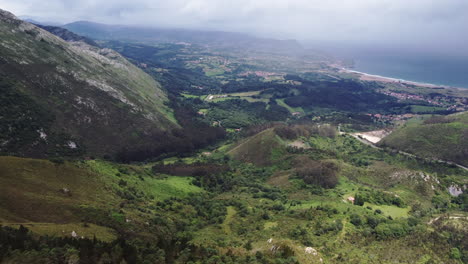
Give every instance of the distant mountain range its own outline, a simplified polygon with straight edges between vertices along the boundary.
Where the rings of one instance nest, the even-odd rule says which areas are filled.
[[[215,31],[209,31],[182,29],[168,29],[147,27],[112,25],[102,24],[86,21],[79,21],[62,26],[75,33],[95,39],[108,40],[117,40],[160,43],[170,43],[185,42],[218,48],[241,49],[245,51],[259,51],[281,53],[297,53],[304,50],[302,46],[295,40],[280,40],[265,38],[260,38],[242,33]]]
[[[46,26],[35,23],[34,23],[36,26],[41,28],[61,38],[66,41],[71,42],[83,42],[89,45],[98,47],[98,44],[93,40],[89,38],[81,36],[61,27],[53,26]]]
[[[26,22],[38,25],[51,26],[61,26],[64,24],[62,23],[50,21],[47,21],[37,18],[29,16],[18,16],[18,18]]]

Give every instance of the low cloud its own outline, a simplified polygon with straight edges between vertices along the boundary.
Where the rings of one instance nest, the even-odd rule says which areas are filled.
[[[468,1],[464,0],[353,0],[330,0],[326,1],[310,0],[178,0],[165,1],[155,0],[108,0],[104,1],[92,0],[0,0],[0,8],[9,10],[18,15],[26,15],[48,21],[56,21],[64,23],[80,20],[87,20],[115,24],[131,24],[170,27],[196,28],[248,32],[273,37],[320,41],[406,46],[439,49],[450,49],[465,52],[468,45]]]

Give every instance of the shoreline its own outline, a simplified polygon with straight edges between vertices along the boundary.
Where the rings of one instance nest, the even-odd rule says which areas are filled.
[[[468,88],[456,87],[445,85],[440,85],[429,83],[420,82],[401,79],[383,76],[379,75],[371,74],[354,70],[343,68],[338,69],[343,72],[356,74],[359,75],[359,79],[365,81],[373,81],[389,83],[404,84],[414,85],[417,86],[429,88],[442,89],[448,89],[467,90]]]

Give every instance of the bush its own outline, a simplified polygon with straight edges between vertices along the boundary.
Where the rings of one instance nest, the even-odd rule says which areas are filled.
[[[120,178],[118,185],[121,187],[127,186],[127,182],[125,180],[121,179]]]
[[[323,137],[327,137],[332,138],[336,137],[337,133],[336,128],[330,125],[302,124],[297,124],[295,125],[280,125],[275,127],[274,130],[276,134],[285,139],[293,140],[299,137],[303,137],[307,138],[316,135]]]
[[[409,228],[407,224],[403,222],[389,222],[391,223],[384,222],[386,223],[381,223],[377,225],[375,229],[375,233],[376,233],[378,238],[382,239],[391,238],[395,238],[402,237],[408,234],[409,230]]]
[[[452,248],[450,251],[450,258],[455,259],[461,259],[462,256],[460,250],[457,248]]]
[[[355,197],[355,204],[358,205],[363,206],[365,202],[367,202],[379,205],[394,205],[402,208],[406,207],[406,205],[403,200],[399,197],[395,195],[376,190],[372,190],[360,188]]]
[[[363,223],[362,219],[359,215],[355,214],[352,214],[350,217],[350,221],[353,225],[357,226],[361,226]]]

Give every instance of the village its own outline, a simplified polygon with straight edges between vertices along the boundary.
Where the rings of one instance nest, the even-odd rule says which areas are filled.
[[[446,110],[460,112],[468,110],[467,104],[468,102],[467,98],[446,96],[441,95],[433,96],[426,96],[413,94],[409,93],[389,91],[382,91],[383,94],[396,98],[400,101],[420,101],[425,102],[432,105],[446,108]]]

